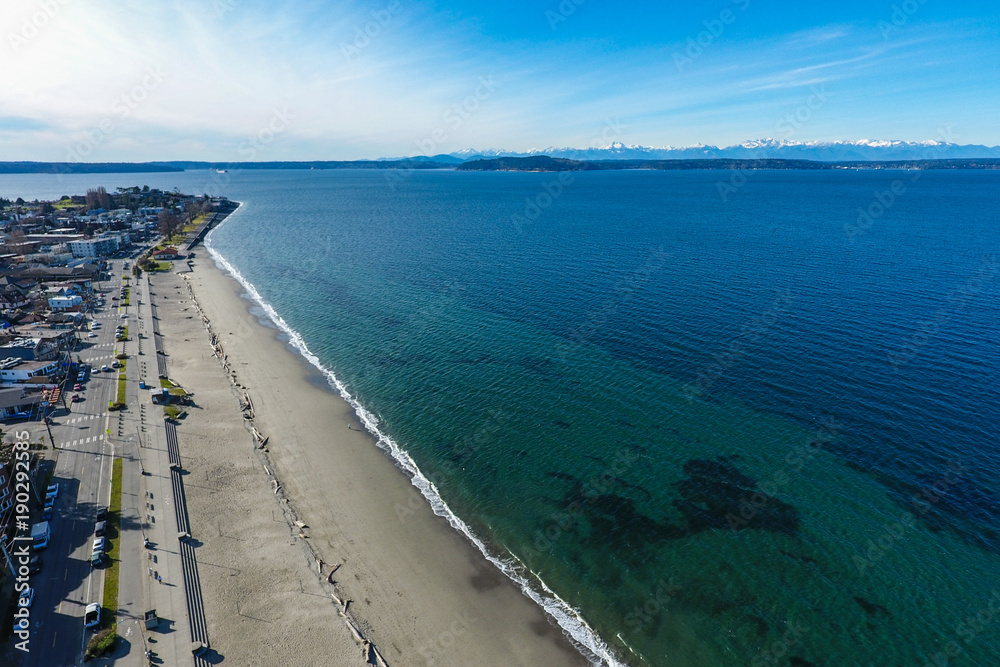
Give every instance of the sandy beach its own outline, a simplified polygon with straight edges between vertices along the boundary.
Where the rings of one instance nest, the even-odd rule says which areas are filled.
[[[257,323],[240,284],[217,268],[205,249],[198,246],[192,273],[159,273],[151,276],[170,377],[193,393],[195,405],[177,427],[187,475],[185,482],[193,535],[201,544],[198,555],[212,647],[231,665],[355,665],[384,663],[390,665],[583,665],[588,664],[543,611],[433,510],[359,423],[352,409],[301,356],[289,347],[276,330]],[[253,425],[268,441],[260,450],[242,410],[244,391],[252,403]],[[214,331],[228,361],[228,371],[214,353],[208,328]]]

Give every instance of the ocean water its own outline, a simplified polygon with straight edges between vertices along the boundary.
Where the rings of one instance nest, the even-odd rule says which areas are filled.
[[[604,172],[575,174],[561,182],[554,174],[348,171],[275,172],[62,176],[4,176],[2,196],[57,197],[94,187],[139,184],[225,194],[245,204],[211,236],[211,247],[243,278],[297,344],[331,375],[427,496],[559,621],[595,661],[633,665],[1000,665],[1000,403],[998,345],[1000,338],[1000,174],[985,172],[749,172],[734,181],[727,172]]]

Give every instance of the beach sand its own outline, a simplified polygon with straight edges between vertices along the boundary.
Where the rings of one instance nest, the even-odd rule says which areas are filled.
[[[586,665],[586,661],[544,613],[442,518],[435,515],[426,501],[360,425],[350,405],[326,386],[326,380],[281,338],[278,331],[258,324],[241,285],[218,269],[201,246],[192,273],[151,276],[170,377],[194,394],[195,405],[178,427],[193,538],[202,543],[197,552],[212,647],[233,665],[363,665],[362,646],[347,626],[334,594],[344,601],[361,634],[373,643],[389,665],[504,665]],[[241,415],[241,391],[234,384],[245,387],[253,403],[254,426],[268,438],[264,460]],[[202,313],[207,317],[225,351],[234,381],[213,354]],[[303,530],[288,522],[294,518],[309,526]],[[198,302],[190,301],[189,283]]]

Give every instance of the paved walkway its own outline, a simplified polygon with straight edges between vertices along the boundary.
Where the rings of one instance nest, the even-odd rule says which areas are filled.
[[[160,622],[159,628],[147,632],[142,626],[140,612],[135,624],[145,640],[129,655],[142,657],[146,642],[163,665],[181,665],[192,659],[192,641],[208,645],[207,626],[201,594],[194,543],[188,541],[191,531],[185,500],[179,447],[173,424],[165,423],[161,407],[151,403],[148,391],[138,388],[140,380],[147,387],[159,387],[159,376],[166,374],[162,349],[154,344],[158,341],[150,302],[148,277],[144,274],[133,288],[132,303],[138,305],[138,313],[132,316],[128,370],[131,395],[135,395],[112,434],[133,442],[138,462],[145,471],[140,480],[141,501],[134,527],[136,543],[141,545],[143,537],[150,539],[150,547],[138,556],[145,566],[138,578],[142,585],[134,585],[127,595],[142,600],[142,611],[156,609]],[[193,656],[195,667],[209,664],[203,657]],[[126,588],[123,577],[121,601],[125,598]]]

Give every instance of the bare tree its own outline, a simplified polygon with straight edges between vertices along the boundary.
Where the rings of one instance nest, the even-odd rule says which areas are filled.
[[[86,204],[88,209],[101,208],[109,210],[113,207],[111,197],[103,186],[100,186],[95,189],[88,189],[86,196]]]
[[[182,223],[180,217],[168,210],[164,210],[158,214],[158,220],[159,230],[169,241],[180,228]]]

